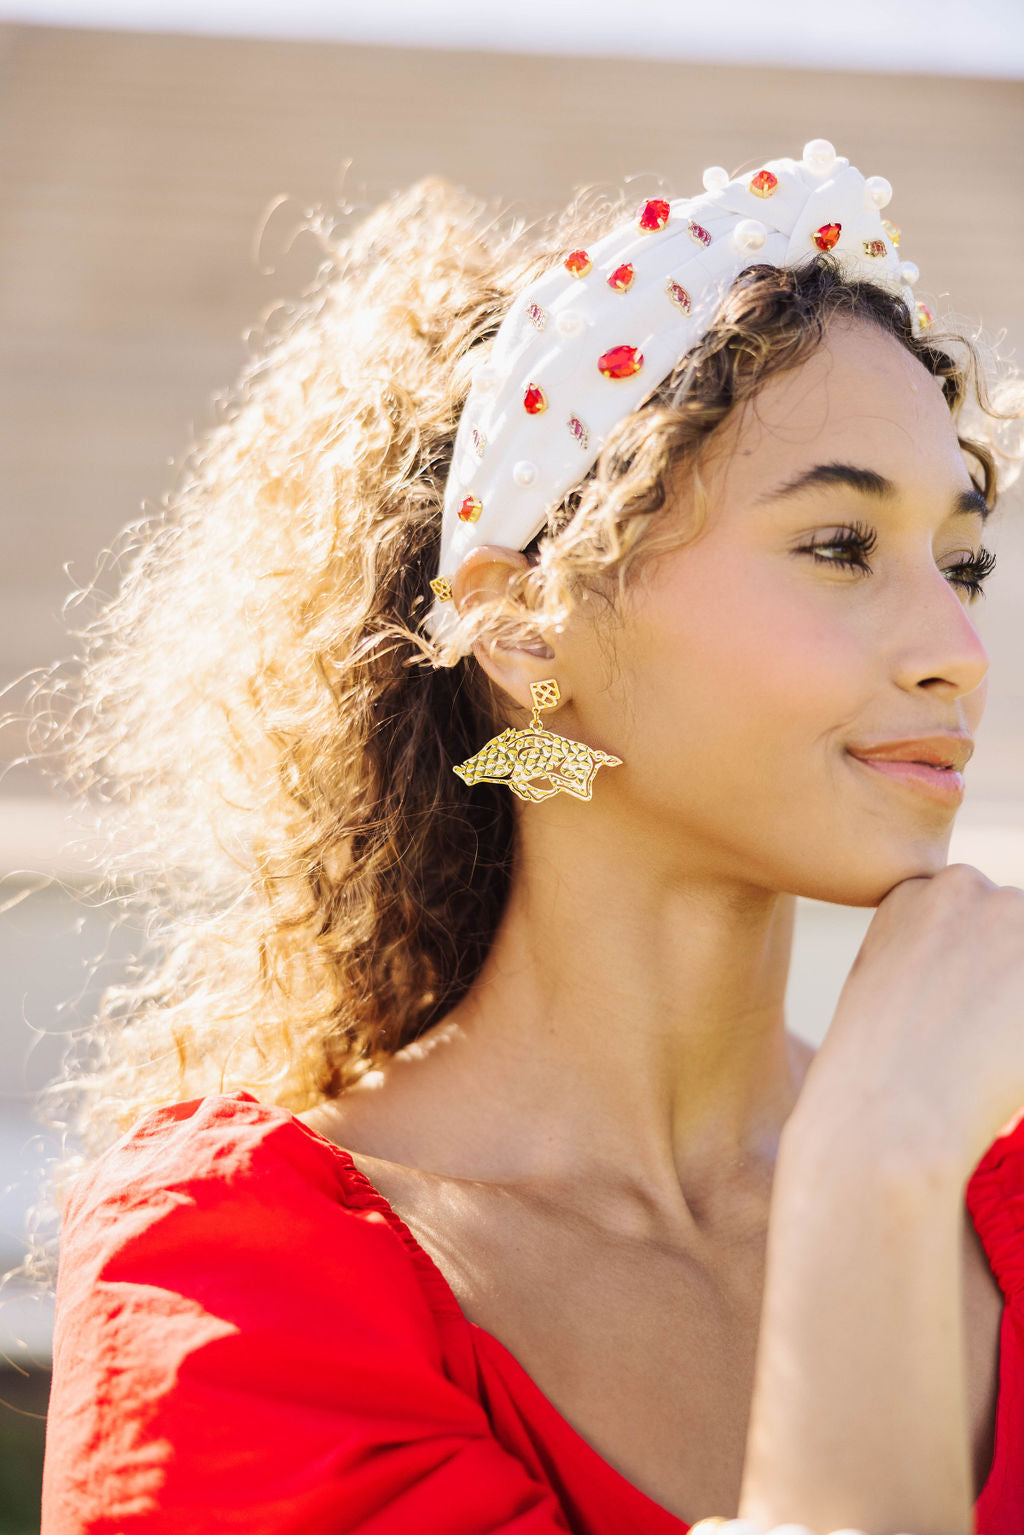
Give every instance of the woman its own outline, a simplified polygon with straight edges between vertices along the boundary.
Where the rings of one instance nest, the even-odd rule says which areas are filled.
[[[97,1158],[74,1182],[65,1208],[43,1534],[218,1530],[531,1535],[859,1528],[874,1535],[1007,1535],[1024,1527],[1024,1078],[1018,1001],[1024,976],[1024,895],[945,860],[988,669],[971,611],[994,561],[980,540],[997,491],[993,450],[960,420],[970,393],[996,419],[968,343],[936,339],[884,210],[891,190],[817,142],[735,179],[713,167],[699,199],[575,207],[523,242],[442,182],[425,182],[375,212],[336,249],[318,287],[249,371],[231,409],[188,464],[177,503],[141,537],[119,593],[91,627],[83,698],[66,729],[79,782],[129,799],[167,892],[152,965],[106,1001],[90,1066],[70,1076]],[[784,997],[796,895],[878,909],[818,1054],[785,1029]]]

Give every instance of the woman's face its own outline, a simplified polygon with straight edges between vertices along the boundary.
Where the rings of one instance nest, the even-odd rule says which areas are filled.
[[[955,774],[928,773],[930,789],[907,772],[867,766],[855,753],[921,737],[972,737],[983,712],[988,658],[975,626],[977,611],[954,568],[978,556],[983,528],[975,494],[939,384],[902,346],[863,321],[834,326],[826,345],[800,367],[767,382],[750,406],[726,423],[706,471],[707,522],[693,543],[652,560],[636,577],[616,639],[614,671],[607,689],[590,692],[585,659],[572,660],[580,735],[621,756],[626,767],[613,795],[606,780],[594,786],[611,816],[636,813],[657,856],[679,848],[689,866],[766,887],[848,904],[873,905],[899,880],[943,867],[958,801]],[[688,476],[682,476],[680,516],[693,506]]]

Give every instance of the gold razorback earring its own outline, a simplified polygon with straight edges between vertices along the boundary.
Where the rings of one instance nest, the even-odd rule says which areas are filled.
[[[454,766],[453,771],[469,785],[481,782],[505,783],[521,799],[537,803],[563,790],[583,800],[591,800],[594,776],[602,765],[621,765],[622,759],[551,732],[541,725],[539,711],[557,706],[560,696],[556,679],[530,683],[533,708],[530,725],[526,728],[509,727],[486,743],[478,752],[464,762]],[[543,788],[532,781],[545,776],[552,787]]]

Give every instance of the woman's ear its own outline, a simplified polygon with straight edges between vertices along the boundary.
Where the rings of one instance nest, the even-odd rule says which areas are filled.
[[[531,567],[531,562],[523,552],[496,545],[482,545],[474,548],[465,556],[454,577],[452,585],[453,597],[457,608],[461,613],[482,597],[496,597],[505,593],[511,581]],[[553,659],[555,652],[541,636],[535,643],[514,647],[549,660]]]
[[[511,645],[507,642],[488,642],[484,637],[474,643],[473,652],[481,666],[502,689],[528,709],[529,684],[551,674],[556,652],[541,634],[535,640]],[[459,611],[464,611],[481,598],[505,595],[511,581],[530,568],[531,563],[523,552],[495,545],[481,545],[472,549],[462,561],[452,581],[453,598]]]

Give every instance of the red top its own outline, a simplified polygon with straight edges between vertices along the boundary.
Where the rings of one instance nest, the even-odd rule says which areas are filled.
[[[465,1318],[443,1275],[348,1154],[285,1111],[237,1091],[150,1111],[78,1181],[65,1213],[43,1499],[42,1535],[345,1535],[566,1535],[684,1535],[689,1527],[627,1481],[568,1425],[501,1342]],[[1019,1535],[1024,1526],[1024,1118],[989,1149],[968,1186],[968,1206],[1004,1295],[994,1465],[976,1511],[982,1535]]]

